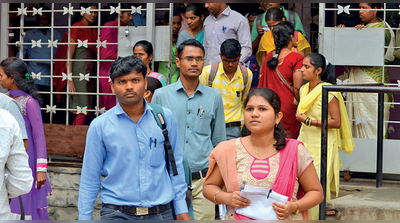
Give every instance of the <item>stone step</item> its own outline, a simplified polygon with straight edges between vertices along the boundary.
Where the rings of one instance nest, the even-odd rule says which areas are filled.
[[[326,216],[326,220],[395,220],[400,219],[400,188],[396,187],[381,187],[379,188],[365,188],[361,191],[353,193],[327,201],[326,210],[329,211],[334,211],[334,214]]]

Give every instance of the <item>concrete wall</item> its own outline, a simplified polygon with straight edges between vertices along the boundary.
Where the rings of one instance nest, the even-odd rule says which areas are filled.
[[[49,167],[47,174],[53,191],[52,195],[48,197],[49,207],[48,209],[50,220],[78,220],[78,203],[79,189],[81,169],[79,168]],[[93,208],[95,208],[92,217],[93,220],[100,220],[101,202],[98,197]]]

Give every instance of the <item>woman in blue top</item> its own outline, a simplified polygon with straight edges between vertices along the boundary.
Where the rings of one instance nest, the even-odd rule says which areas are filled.
[[[195,39],[201,43],[202,44],[203,44],[204,36],[203,24],[205,17],[205,9],[201,3],[191,3],[186,7],[185,16],[188,23],[189,27],[181,32],[180,33],[177,42],[177,46],[178,46],[183,42],[188,39]]]

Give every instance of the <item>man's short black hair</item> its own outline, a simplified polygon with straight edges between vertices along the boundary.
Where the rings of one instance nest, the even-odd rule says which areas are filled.
[[[133,71],[135,71],[142,74],[145,79],[147,72],[147,68],[144,62],[139,57],[130,55],[132,56],[120,57],[118,57],[113,63],[110,69],[109,74],[110,78],[114,84],[115,77],[116,78],[120,76],[126,75],[132,72]]]
[[[201,48],[203,52],[203,56],[205,54],[205,50],[202,44],[198,41],[194,39],[189,39],[185,41],[180,44],[177,49],[178,54],[178,58],[181,58],[181,56],[185,46],[193,46]]]
[[[229,59],[234,59],[238,58],[241,54],[241,46],[239,42],[235,39],[227,39],[221,44],[220,51],[221,55]]]

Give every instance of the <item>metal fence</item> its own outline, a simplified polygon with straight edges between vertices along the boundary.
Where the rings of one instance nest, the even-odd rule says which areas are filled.
[[[324,197],[326,195],[327,173],[327,158],[328,126],[328,95],[329,91],[342,92],[353,92],[374,93],[378,93],[378,111],[377,148],[377,162],[376,183],[376,187],[382,187],[383,157],[383,135],[384,101],[384,94],[387,93],[396,94],[400,94],[400,87],[385,87],[382,85],[366,85],[360,84],[358,85],[344,85],[340,86],[334,85],[328,86],[326,85],[322,87],[322,113],[321,136],[321,184],[323,188]],[[326,206],[326,200],[325,197],[323,201],[320,205],[319,210],[319,220],[325,220]]]

